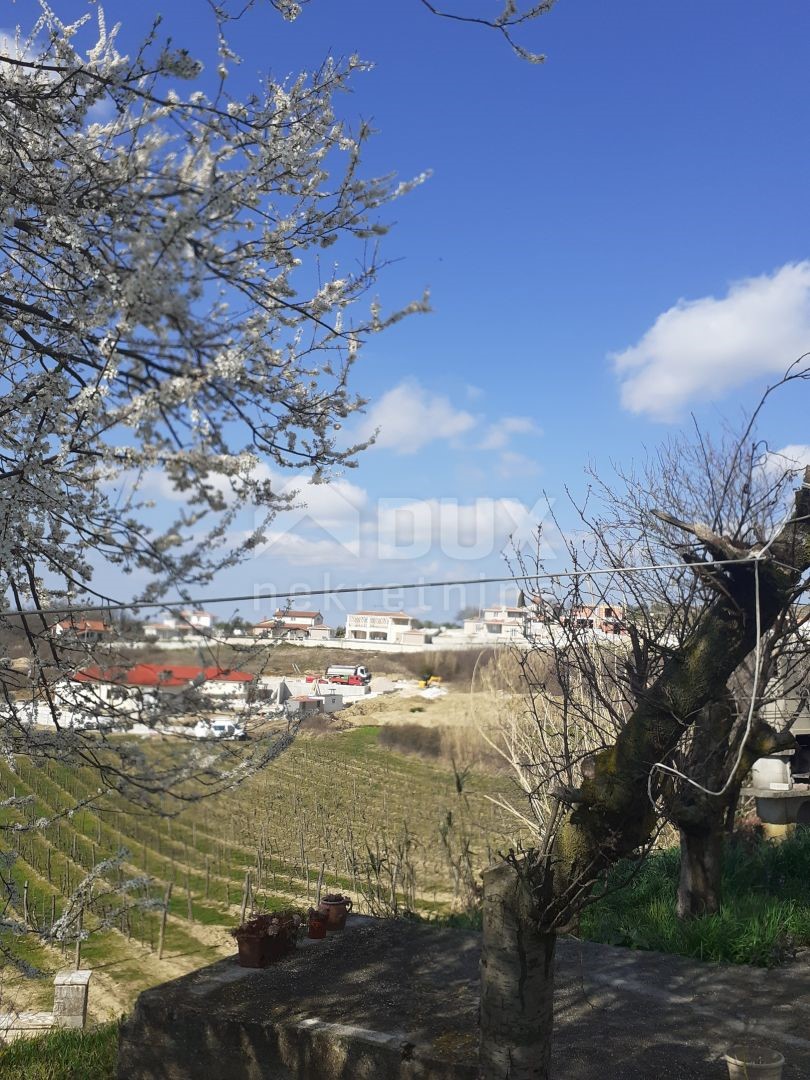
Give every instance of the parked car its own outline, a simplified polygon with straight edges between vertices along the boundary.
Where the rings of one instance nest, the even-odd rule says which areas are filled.
[[[245,740],[247,736],[244,727],[230,719],[219,718],[212,721],[201,720],[196,723],[192,731],[193,735],[197,738],[232,740]]]
[[[215,738],[230,740],[245,740],[247,736],[244,728],[233,721],[221,719],[223,720],[214,720],[211,725],[212,731]]]

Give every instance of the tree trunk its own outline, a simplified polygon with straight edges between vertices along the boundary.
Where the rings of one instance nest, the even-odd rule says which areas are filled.
[[[679,918],[686,919],[718,912],[721,900],[721,878],[723,843],[723,820],[720,816],[709,828],[698,830],[680,829],[681,868],[677,896],[677,913]]]
[[[480,1046],[479,1063],[481,1080],[545,1080],[549,1079],[553,1020],[554,961],[556,933],[539,931],[537,905],[524,877],[511,865],[501,864],[484,872],[483,917],[483,936],[481,960]]]

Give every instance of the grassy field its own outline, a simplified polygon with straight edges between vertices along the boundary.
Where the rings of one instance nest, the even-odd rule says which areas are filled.
[[[237,790],[193,805],[176,818],[147,814],[113,795],[95,798],[98,774],[55,765],[36,769],[26,760],[0,765],[0,795],[30,796],[29,806],[3,810],[6,825],[31,823],[93,797],[93,804],[42,829],[12,831],[14,861],[9,871],[16,890],[15,913],[34,927],[46,927],[64,911],[65,897],[98,862],[124,849],[124,862],[108,885],[141,875],[143,882],[124,902],[101,882],[83,917],[85,928],[93,931],[82,947],[82,963],[94,969],[90,1008],[95,1019],[111,1018],[126,1010],[140,990],[234,951],[226,929],[237,924],[247,880],[251,902],[261,906],[305,905],[314,899],[319,876],[324,889],[340,889],[353,895],[358,909],[384,914],[409,908],[429,917],[473,903],[477,873],[495,849],[514,843],[513,822],[484,796],[503,789],[508,780],[479,773],[458,776],[446,763],[426,761],[381,747],[377,727],[361,727],[326,736],[300,736],[287,752]],[[5,941],[17,956],[44,974],[39,980],[16,978],[7,967],[0,993],[19,1007],[48,1008],[52,999],[52,973],[72,961],[72,944],[63,952],[42,944],[34,933]],[[172,886],[163,959],[156,957],[161,911],[169,882]]]
[[[72,1080],[114,1080],[118,1035],[118,1023],[111,1022],[86,1031],[56,1031],[33,1039],[20,1039],[0,1050],[0,1080]]]
[[[327,667],[337,664],[359,664],[368,668],[376,676],[395,678],[420,678],[427,674],[440,674],[447,684],[468,689],[476,673],[499,658],[502,663],[505,650],[474,646],[468,649],[430,652],[398,652],[354,649],[348,646],[339,649],[296,645],[291,643],[272,645],[246,638],[244,645],[221,644],[214,639],[202,646],[185,646],[169,649],[156,649],[148,643],[143,647],[127,651],[126,642],[121,642],[118,652],[133,662],[165,664],[198,664],[202,662],[272,675],[291,675],[298,669],[302,672],[323,673]]]
[[[792,956],[796,948],[810,946],[810,830],[803,830],[781,844],[763,841],[729,844],[725,854],[723,876],[723,904],[720,913],[681,923],[676,917],[675,898],[679,869],[679,852],[675,848],[654,854],[636,871],[628,864],[617,865],[607,880],[608,895],[584,911],[581,922],[581,935],[592,940],[721,962],[773,966]],[[608,890],[629,879],[626,888],[612,892]]]

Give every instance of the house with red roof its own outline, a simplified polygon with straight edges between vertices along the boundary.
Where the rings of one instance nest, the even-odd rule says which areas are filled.
[[[51,634],[63,642],[75,641],[87,643],[96,643],[110,638],[114,632],[113,628],[104,620],[100,618],[84,618],[76,615],[72,615],[58,622],[51,627]]]
[[[317,640],[327,639],[334,636],[333,629],[325,625],[322,614],[318,611],[312,611],[285,609],[277,609],[273,617],[256,624],[252,631],[254,638],[269,638],[292,641]]]
[[[214,699],[218,706],[229,704],[236,706],[244,704],[251,698],[258,678],[254,673],[212,666],[172,665],[142,663],[129,667],[121,665],[103,668],[95,665],[74,672],[69,680],[85,703],[92,701],[100,705],[121,706],[129,702],[129,708],[156,707],[162,700],[173,699],[178,705],[184,697],[193,696],[198,706],[205,699]]]

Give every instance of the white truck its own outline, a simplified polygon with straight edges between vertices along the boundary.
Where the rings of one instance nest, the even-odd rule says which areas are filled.
[[[345,685],[368,685],[371,681],[372,675],[364,665],[331,665],[327,669],[323,677],[307,675],[307,682],[325,681]]]

